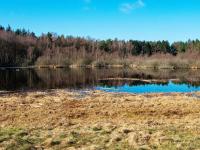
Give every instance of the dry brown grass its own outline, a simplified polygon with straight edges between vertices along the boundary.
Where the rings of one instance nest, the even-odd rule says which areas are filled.
[[[197,149],[200,145],[200,138],[199,133],[200,121],[199,117],[200,113],[200,100],[191,94],[147,94],[143,95],[123,94],[112,94],[96,91],[83,94],[76,92],[70,92],[59,90],[60,91],[42,92],[35,92],[8,94],[1,95],[0,100],[0,149],[17,147],[26,149],[32,147],[42,147],[46,149],[81,149],[145,149]],[[199,93],[194,94],[199,95]]]

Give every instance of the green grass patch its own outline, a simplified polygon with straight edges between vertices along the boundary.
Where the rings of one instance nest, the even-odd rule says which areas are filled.
[[[35,136],[31,136],[26,130],[18,128],[0,128],[0,141],[1,147],[4,147],[5,149],[12,150],[17,150],[15,149],[22,150],[26,150],[33,149],[34,147],[34,145],[41,143],[41,139]]]

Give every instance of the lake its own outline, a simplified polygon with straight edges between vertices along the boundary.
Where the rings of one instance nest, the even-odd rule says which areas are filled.
[[[154,93],[185,92],[191,92],[200,91],[200,71],[196,70],[153,70],[119,69],[86,69],[81,68],[77,69],[16,69],[0,69],[0,91],[16,91],[39,90],[59,89],[78,90],[100,90],[108,92],[115,92],[138,93]]]

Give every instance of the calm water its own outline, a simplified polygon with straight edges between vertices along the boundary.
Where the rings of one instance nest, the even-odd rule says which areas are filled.
[[[157,84],[139,85],[131,86],[127,84],[126,84],[122,86],[114,87],[102,86],[98,86],[97,88],[98,90],[102,90],[108,92],[117,92],[134,93],[161,93],[178,92],[189,92],[200,91],[200,87],[191,86],[187,84],[176,84],[170,81],[166,84],[165,85]]]
[[[96,90],[103,90],[109,92],[118,92],[139,93],[176,92],[187,92],[200,91],[200,71],[184,70],[164,70],[160,71],[156,70],[142,70],[120,69],[39,69],[35,70],[23,69],[18,70],[0,70],[0,91],[33,90],[63,89],[78,90]]]

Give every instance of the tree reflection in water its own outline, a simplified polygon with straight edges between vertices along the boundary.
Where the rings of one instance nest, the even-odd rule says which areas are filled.
[[[88,69],[80,68],[78,69],[31,69],[9,70],[0,70],[0,90],[35,90],[58,89],[92,89],[98,86],[116,87],[126,85],[133,86],[154,84],[161,85],[167,85],[170,79],[180,79],[172,82],[179,85],[183,84],[194,87],[200,87],[200,71],[196,70],[145,70],[123,69]],[[153,82],[154,79],[157,82]]]

